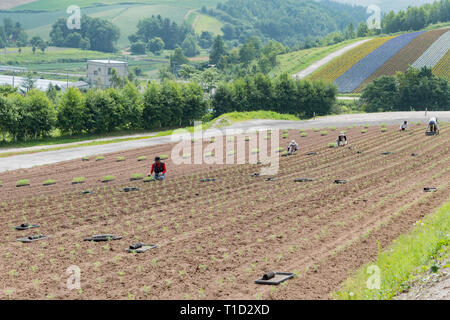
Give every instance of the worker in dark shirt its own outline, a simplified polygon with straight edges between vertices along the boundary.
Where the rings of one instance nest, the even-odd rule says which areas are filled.
[[[152,165],[151,169],[150,176],[154,173],[154,178],[157,180],[164,180],[165,178],[166,171],[166,167],[165,163],[161,162],[160,157],[155,157],[155,161]]]

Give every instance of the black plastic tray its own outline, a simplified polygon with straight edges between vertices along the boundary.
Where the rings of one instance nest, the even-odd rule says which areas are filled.
[[[283,282],[293,278],[296,275],[293,273],[279,272],[275,272],[275,277],[272,277],[274,278],[268,280],[264,280],[263,277],[259,279],[255,280],[256,285],[257,284],[266,285],[278,285]]]

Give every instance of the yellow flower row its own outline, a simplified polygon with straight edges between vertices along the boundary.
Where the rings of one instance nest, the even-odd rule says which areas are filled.
[[[439,62],[435,65],[433,69],[433,73],[438,76],[445,78],[450,81],[450,49]]]
[[[374,39],[364,43],[338,57],[311,75],[308,79],[315,80],[323,80],[333,82],[362,59],[382,45],[386,42],[396,37],[397,36],[391,36],[389,37],[383,37]]]

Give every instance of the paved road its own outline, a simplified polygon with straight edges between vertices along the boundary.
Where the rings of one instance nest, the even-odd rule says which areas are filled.
[[[446,122],[450,122],[450,111],[447,112],[428,112],[427,116],[422,112],[404,112],[382,113],[360,114],[344,115],[321,117],[313,120],[299,121],[255,120],[240,123],[236,123],[227,128],[231,134],[242,130],[246,130],[262,128],[283,129],[301,129],[299,128],[310,129],[315,127],[320,128],[330,126],[334,126],[338,128],[343,128],[352,125],[379,125],[383,123],[390,125],[396,124],[400,125],[403,120],[407,120],[415,122],[424,122],[424,127],[431,116],[437,117],[439,121]],[[104,154],[169,143],[174,141],[172,136],[165,136],[133,141],[122,142],[98,146],[82,147],[22,155],[5,158],[0,158],[0,172],[25,168],[75,159],[87,156],[92,156],[100,154]],[[204,138],[207,138],[215,134],[210,130],[204,133]]]
[[[347,52],[348,51],[364,43],[371,40],[372,39],[365,39],[367,40],[362,40],[355,43],[349,45],[330,54],[324,58],[312,64],[307,68],[298,73],[293,75],[293,77],[297,79],[301,79],[305,78],[312,73],[335,58],[340,56]]]

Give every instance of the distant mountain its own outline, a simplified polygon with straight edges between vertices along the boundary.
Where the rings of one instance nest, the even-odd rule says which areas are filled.
[[[432,3],[436,0],[333,0],[341,3],[353,4],[365,6],[376,5],[380,7],[382,13],[386,13],[392,10],[397,11],[406,9],[409,6],[419,6],[428,3]]]

